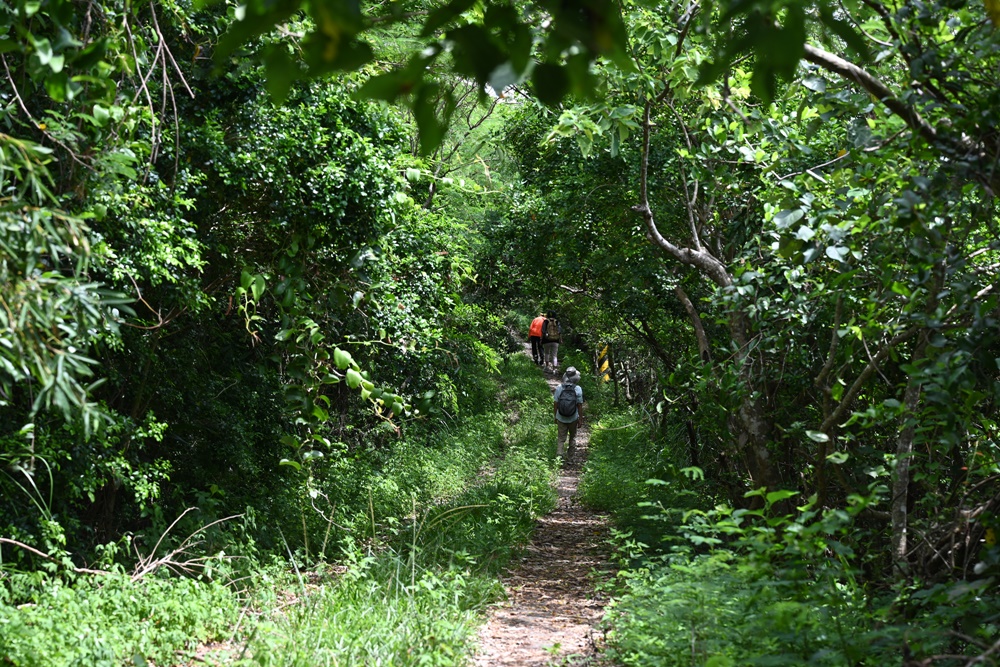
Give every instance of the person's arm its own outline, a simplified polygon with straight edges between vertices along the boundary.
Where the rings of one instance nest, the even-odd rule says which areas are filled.
[[[577,395],[577,402],[578,420],[582,421],[584,414],[583,405],[583,401],[582,388]]]

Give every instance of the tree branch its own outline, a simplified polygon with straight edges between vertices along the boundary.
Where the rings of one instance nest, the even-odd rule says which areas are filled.
[[[715,257],[703,249],[696,250],[677,246],[662,236],[657,227],[648,199],[648,179],[651,124],[651,110],[654,100],[646,100],[643,112],[641,157],[639,181],[639,203],[632,208],[640,214],[645,224],[646,238],[654,244],[682,263],[693,266],[701,271],[720,287],[729,287],[733,282],[724,265]],[[656,98],[656,102],[662,101],[668,92],[669,86]]]
[[[874,96],[891,111],[902,119],[914,131],[930,143],[936,143],[940,140],[936,129],[921,116],[916,110],[897,99],[889,88],[872,74],[836,55],[807,43],[805,46],[805,59],[848,80],[855,82]]]

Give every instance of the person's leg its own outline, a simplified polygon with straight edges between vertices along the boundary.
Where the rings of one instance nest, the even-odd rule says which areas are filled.
[[[558,352],[559,344],[560,343],[556,342],[552,344],[552,360],[553,370],[558,370]]]
[[[575,451],[575,442],[579,423],[579,419],[567,424],[568,440],[567,452]]]
[[[564,456],[564,442],[566,441],[570,426],[571,425],[557,420],[558,433],[557,440],[557,456],[562,457]],[[574,425],[576,422],[573,422]]]
[[[539,337],[530,337],[531,349],[532,356],[533,360],[536,364],[539,364],[541,360],[540,339]]]
[[[554,370],[556,367],[553,361],[555,356],[554,348],[556,344],[554,343],[544,343],[543,346],[545,367]]]

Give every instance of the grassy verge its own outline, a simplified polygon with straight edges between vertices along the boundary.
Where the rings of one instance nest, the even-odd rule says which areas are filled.
[[[555,506],[551,483],[553,464],[542,436],[548,427],[547,390],[529,360],[517,354],[506,361],[498,390],[506,399],[473,426],[453,431],[444,447],[423,455],[432,458],[435,465],[421,465],[419,449],[410,452],[404,464],[410,489],[422,488],[432,477],[449,494],[411,503],[410,512],[396,520],[373,541],[349,546],[349,571],[322,587],[300,590],[301,601],[286,612],[273,614],[259,625],[247,651],[256,665],[460,665],[466,661],[481,610],[500,593],[496,574],[528,539],[536,518]],[[472,477],[463,461],[486,448],[491,455]],[[441,483],[442,477],[461,477],[464,483]]]
[[[402,442],[375,467],[364,468],[352,459],[330,466],[316,477],[310,512],[333,507],[317,502],[341,498],[361,498],[325,515],[327,520],[303,519],[303,526],[320,528],[292,558],[295,570],[242,563],[243,582],[227,586],[207,578],[179,578],[164,570],[134,583],[126,574],[73,578],[34,573],[16,586],[10,580],[0,590],[17,590],[18,605],[0,598],[0,665],[39,666],[218,664],[237,665],[458,665],[466,662],[483,608],[502,593],[496,575],[528,540],[536,518],[554,506],[550,394],[537,369],[524,355],[514,354],[501,364],[502,374],[487,378],[474,390],[489,398],[480,414]],[[213,574],[236,576],[231,561],[219,560]],[[337,556],[331,566],[315,559],[319,553]],[[336,484],[355,484],[355,488],[340,490]]]

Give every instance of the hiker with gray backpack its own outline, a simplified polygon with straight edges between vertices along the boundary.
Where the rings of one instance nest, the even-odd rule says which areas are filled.
[[[566,371],[562,379],[562,383],[556,387],[553,398],[556,422],[558,427],[557,446],[557,455],[561,458],[575,448],[575,442],[578,426],[582,417],[583,391],[579,385],[580,373],[576,368],[571,366]],[[568,440],[568,445],[564,450],[564,444]]]

